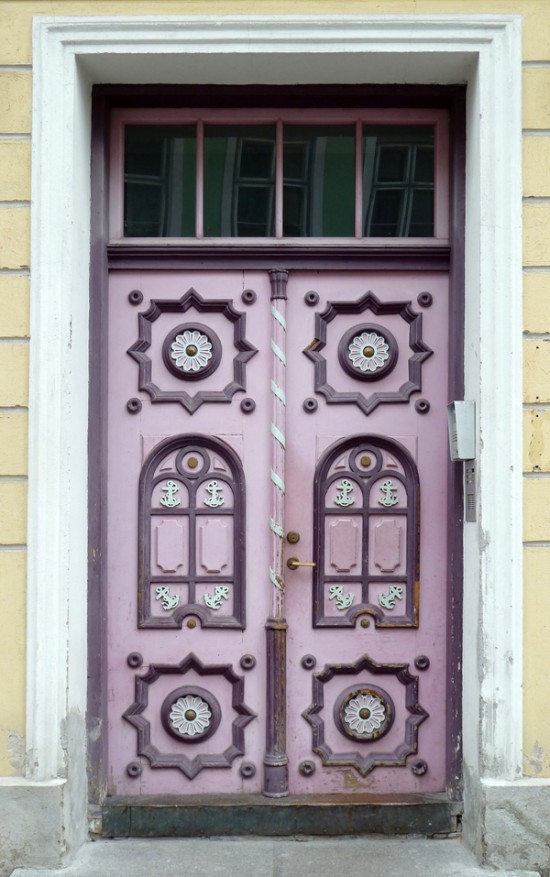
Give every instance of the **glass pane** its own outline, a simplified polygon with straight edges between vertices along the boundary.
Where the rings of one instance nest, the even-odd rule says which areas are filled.
[[[204,131],[204,233],[206,237],[265,237],[274,235],[275,193],[275,125],[240,125],[224,126],[206,125]]]
[[[414,178],[416,182],[434,183],[434,163],[433,148],[429,148],[417,146],[415,153],[415,167]]]
[[[383,237],[431,237],[434,233],[434,126],[408,126],[402,125],[370,126],[364,125],[363,130],[363,192],[364,236]]]
[[[305,126],[284,125],[283,164],[284,189],[283,200],[283,235],[291,236],[353,237],[355,232],[354,221],[355,188],[354,179],[355,155],[355,135],[353,126],[340,126],[318,125]]]
[[[403,196],[403,191],[400,189],[378,189],[373,195],[371,208],[370,229],[370,235],[375,237],[400,236]]]
[[[162,126],[128,125],[125,130],[124,185],[124,236],[129,237],[141,236],[154,237],[195,236],[195,197],[196,143],[195,126]]]
[[[408,157],[408,147],[381,146],[379,151],[378,162],[378,171],[377,176],[379,182],[405,182],[407,177]]]
[[[433,235],[433,191],[417,189],[413,194],[410,216],[409,227],[409,235],[418,237],[429,236]]]

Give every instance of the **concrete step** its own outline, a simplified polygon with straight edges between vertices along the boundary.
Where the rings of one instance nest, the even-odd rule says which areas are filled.
[[[128,839],[100,840],[86,844],[69,867],[61,870],[15,869],[10,877],[215,877],[220,874],[229,877],[339,877],[486,877],[497,874],[501,877],[539,877],[538,872],[526,871],[494,871],[481,868],[460,839],[392,838],[376,836],[372,837],[311,838],[307,837],[275,838]]]

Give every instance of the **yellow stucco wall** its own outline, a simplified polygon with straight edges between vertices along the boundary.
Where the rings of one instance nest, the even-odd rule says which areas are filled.
[[[246,14],[353,13],[518,13],[524,16],[523,46],[524,120],[524,250],[525,407],[524,416],[525,444],[524,464],[525,478],[525,773],[531,776],[550,776],[550,685],[540,685],[541,670],[546,664],[550,631],[550,477],[550,416],[550,288],[550,199],[550,160],[550,3],[545,0],[371,0],[234,0],[229,5],[227,0],[61,0],[4,0],[0,5],[0,315],[0,654],[0,665],[10,670],[4,673],[0,703],[0,775],[10,776],[21,771],[25,717],[25,530],[28,350],[29,219],[32,64],[31,24],[33,15]]]

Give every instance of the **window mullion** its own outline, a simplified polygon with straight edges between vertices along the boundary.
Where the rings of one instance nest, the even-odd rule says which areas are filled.
[[[201,240],[204,236],[204,123],[201,118],[197,123],[196,134],[196,192],[195,196],[196,200],[196,238]]]
[[[355,126],[355,238],[363,238],[363,192],[362,169],[362,122],[357,120]]]
[[[280,240],[283,236],[283,124],[281,118],[276,121],[276,145],[275,168],[275,237]]]

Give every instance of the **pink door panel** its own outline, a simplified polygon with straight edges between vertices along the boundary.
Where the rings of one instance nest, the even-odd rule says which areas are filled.
[[[240,297],[248,285],[269,303],[269,278],[265,273],[245,278],[242,272],[154,273],[119,272],[112,275],[110,287],[108,521],[109,763],[109,794],[128,795],[262,791],[265,733],[265,620],[269,614],[270,595],[263,574],[269,549],[269,496],[261,487],[269,473],[269,449],[257,424],[268,422],[269,414],[263,387],[269,382],[268,365],[255,348],[268,332],[269,308],[248,307]],[[242,398],[254,399],[256,406],[250,415],[243,413]]]
[[[288,417],[286,527],[301,536],[286,552],[317,565],[286,571],[286,612],[288,620],[288,739],[290,792],[298,793],[391,794],[436,791],[445,789],[446,691],[446,496],[447,456],[445,413],[447,398],[447,278],[439,273],[294,272],[288,280],[288,369],[301,377],[288,383]],[[292,620],[311,618],[311,623],[292,624]]]
[[[110,282],[108,431],[108,491],[109,795],[244,793],[344,794],[437,792],[446,787],[447,456],[446,434],[448,303],[446,274],[422,272],[198,271],[113,271]]]

